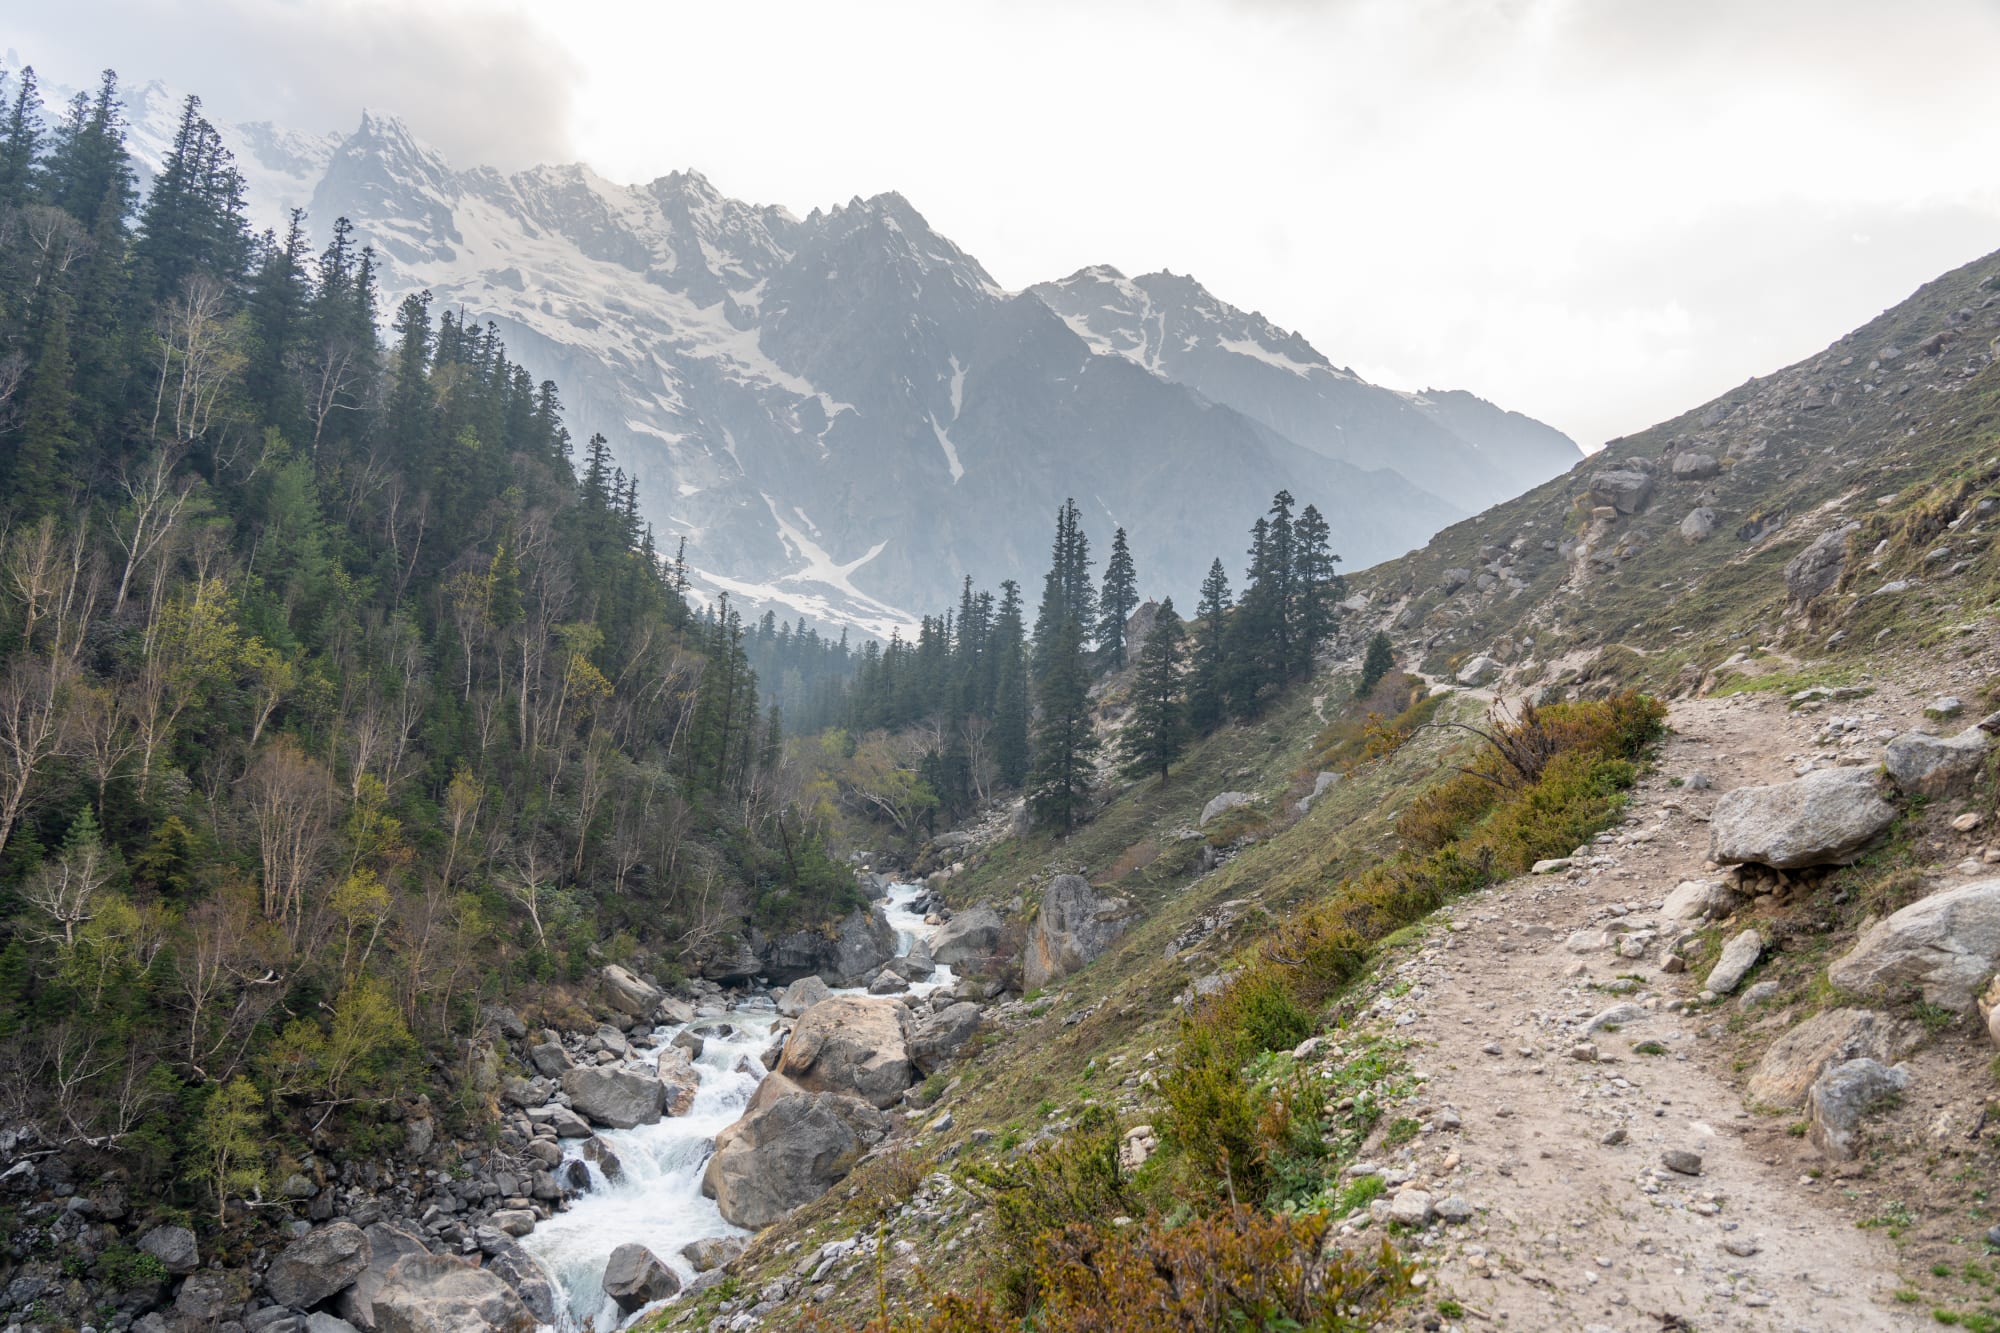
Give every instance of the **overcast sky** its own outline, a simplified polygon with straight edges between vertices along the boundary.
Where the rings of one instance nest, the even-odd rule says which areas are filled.
[[[398,113],[460,165],[582,158],[615,179],[638,181],[692,165],[731,194],[800,211],[895,188],[1011,288],[1096,263],[1193,273],[1220,297],[1298,329],[1335,361],[1394,387],[1462,387],[1554,423],[1588,445],[1643,427],[1817,349],[1945,270],[2000,246],[2000,4],[1994,0],[962,0],[588,0],[0,0],[0,39],[57,82],[84,83],[104,64],[201,92],[218,117],[351,129],[362,106]]]

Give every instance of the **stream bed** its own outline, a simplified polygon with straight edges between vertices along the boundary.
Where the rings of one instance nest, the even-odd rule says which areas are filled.
[[[586,1162],[594,1187],[564,1211],[541,1223],[521,1244],[545,1266],[563,1298],[561,1333],[607,1333],[628,1319],[602,1290],[601,1278],[611,1251],[626,1243],[644,1244],[685,1283],[695,1275],[681,1248],[698,1239],[751,1234],[724,1221],[714,1201],[701,1194],[701,1179],[717,1133],[738,1119],[766,1072],[760,1057],[770,1047],[779,1018],[770,996],[759,994],[737,1000],[725,1010],[711,1003],[691,1023],[654,1029],[654,1046],[637,1051],[629,1064],[649,1068],[657,1051],[685,1029],[703,1037],[703,1051],[695,1063],[701,1083],[689,1113],[627,1130],[600,1130],[598,1136],[623,1166],[618,1181],[608,1181],[596,1164]],[[923,890],[916,884],[893,885],[881,907],[896,936],[898,957],[935,932],[912,907]],[[930,979],[910,985],[913,999],[955,984],[951,968],[939,966]],[[850,988],[835,994],[866,994]]]

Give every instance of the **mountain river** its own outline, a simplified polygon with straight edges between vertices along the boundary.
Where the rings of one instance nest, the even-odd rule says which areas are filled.
[[[615,1330],[627,1319],[602,1290],[601,1277],[612,1250],[625,1243],[643,1243],[685,1282],[695,1275],[680,1249],[696,1239],[750,1234],[724,1221],[714,1201],[703,1196],[700,1183],[716,1134],[739,1118],[765,1072],[760,1059],[779,1020],[773,1000],[761,994],[739,1000],[726,1009],[711,1002],[689,1024],[656,1027],[652,1047],[636,1047],[629,1065],[650,1070],[658,1051],[685,1029],[703,1037],[705,1047],[695,1063],[701,1085],[688,1114],[628,1130],[601,1130],[598,1135],[622,1164],[620,1180],[609,1182],[596,1164],[585,1162],[594,1186],[568,1209],[539,1224],[521,1243],[545,1265],[564,1301],[562,1333]],[[893,885],[882,908],[897,938],[898,957],[936,932],[912,906],[921,893],[920,885]],[[915,998],[955,984],[951,969],[940,965],[930,979],[910,985]],[[866,994],[857,987],[834,994]],[[570,1142],[570,1157],[581,1156]]]

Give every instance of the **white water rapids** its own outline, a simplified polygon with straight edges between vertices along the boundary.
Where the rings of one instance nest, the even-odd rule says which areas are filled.
[[[686,1283],[694,1272],[680,1250],[695,1239],[750,1234],[724,1221],[714,1201],[701,1195],[701,1180],[716,1134],[739,1118],[765,1072],[760,1057],[770,1045],[778,1017],[771,999],[762,995],[741,1000],[723,1013],[710,1006],[690,1024],[655,1028],[653,1046],[636,1049],[630,1065],[649,1070],[658,1051],[683,1029],[704,1037],[704,1049],[696,1064],[701,1087],[688,1114],[628,1130],[602,1130],[597,1133],[623,1166],[619,1181],[609,1182],[595,1164],[587,1163],[594,1188],[536,1227],[521,1243],[545,1265],[563,1297],[563,1333],[617,1329],[627,1318],[602,1290],[601,1277],[612,1250],[625,1243],[642,1243]],[[935,932],[911,906],[922,891],[918,885],[893,885],[883,906],[901,957]],[[913,983],[908,994],[917,998],[955,983],[950,968],[939,966],[929,980]],[[565,1145],[572,1157],[580,1156],[574,1142]]]

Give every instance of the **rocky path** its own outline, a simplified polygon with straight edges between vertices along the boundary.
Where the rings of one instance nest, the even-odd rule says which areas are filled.
[[[1731,1081],[1719,1010],[1690,1005],[1700,978],[1663,971],[1663,950],[1648,939],[1664,897],[1679,881],[1704,875],[1708,810],[1719,790],[1794,777],[1825,718],[1788,713],[1782,697],[1737,696],[1677,703],[1660,764],[1637,791],[1626,822],[1567,870],[1518,879],[1455,905],[1427,945],[1391,976],[1375,1007],[1378,1024],[1410,1043],[1410,1066],[1427,1077],[1414,1111],[1427,1130],[1404,1148],[1374,1151],[1393,1188],[1424,1190],[1450,1214],[1469,1201],[1474,1218],[1425,1233],[1439,1295],[1464,1307],[1448,1327],[1609,1330],[1873,1330],[1923,1327],[1915,1309],[1895,1303],[1895,1254],[1879,1232],[1860,1230],[1822,1202],[1828,1189],[1793,1154],[1771,1148],[1772,1126],[1754,1123]]]

